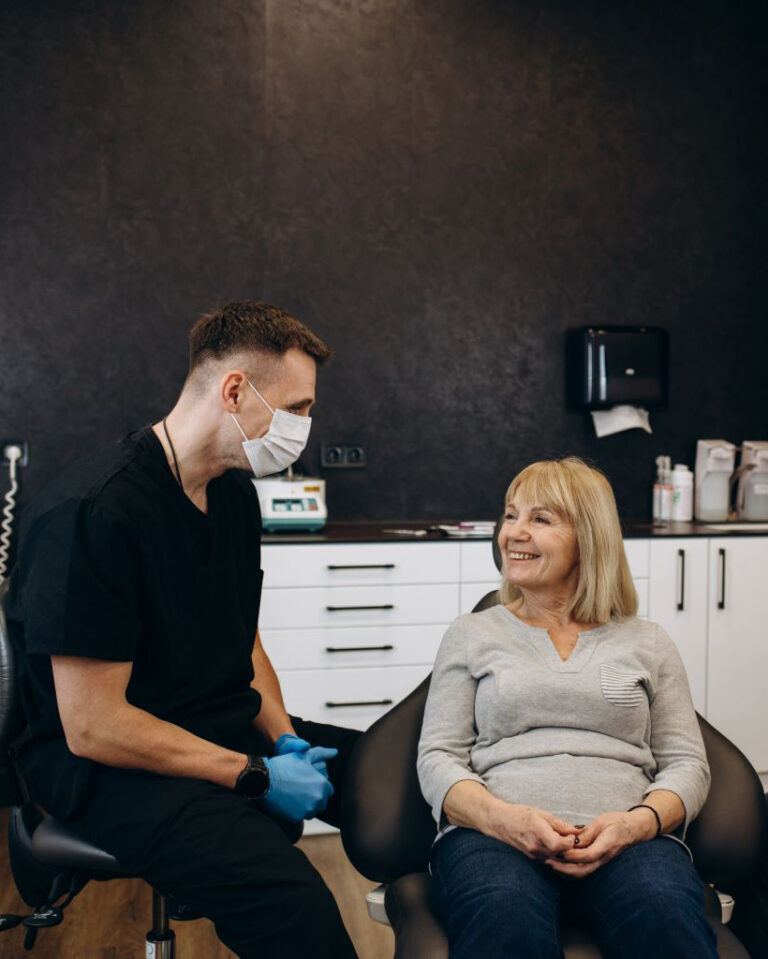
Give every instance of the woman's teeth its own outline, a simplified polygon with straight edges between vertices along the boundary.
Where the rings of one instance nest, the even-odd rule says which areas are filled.
[[[537,554],[533,554],[520,552],[514,552],[510,551],[508,554],[508,558],[516,560],[523,560],[539,558]]]

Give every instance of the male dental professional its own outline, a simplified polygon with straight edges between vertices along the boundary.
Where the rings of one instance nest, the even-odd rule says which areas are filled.
[[[190,371],[174,409],[160,421],[82,459],[65,470],[28,509],[7,603],[8,626],[21,666],[22,698],[31,734],[18,759],[33,798],[48,811],[156,887],[211,919],[222,942],[242,959],[356,956],[334,900],[321,878],[285,832],[286,823],[318,816],[336,826],[345,764],[358,732],[290,717],[257,629],[261,587],[259,505],[251,477],[276,473],[293,463],[307,443],[317,370],[330,355],[328,346],[288,313],[267,303],[235,302],[197,321],[190,333]]]

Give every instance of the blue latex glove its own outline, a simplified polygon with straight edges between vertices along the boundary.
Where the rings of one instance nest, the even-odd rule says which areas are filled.
[[[338,754],[338,749],[327,747],[311,747],[305,754],[315,769],[327,778],[328,775],[326,762],[330,759],[335,758]]]
[[[309,742],[294,735],[286,733],[280,736],[276,741],[274,745],[274,755],[284,755],[293,752],[306,752],[310,747]]]
[[[270,785],[266,794],[260,801],[264,808],[272,813],[294,822],[312,818],[324,810],[334,791],[333,787],[325,776],[315,768],[309,758],[309,752],[315,753],[313,757],[318,763],[333,758],[338,750],[315,747],[306,753],[291,752],[281,756],[274,756],[265,760],[270,773]]]
[[[317,770],[327,777],[327,770],[326,761],[323,757],[318,759],[307,741],[294,735],[286,733],[280,736],[274,745],[274,755],[283,755],[293,752],[298,752],[307,753],[311,763]],[[338,750],[334,750],[334,755],[338,755]]]

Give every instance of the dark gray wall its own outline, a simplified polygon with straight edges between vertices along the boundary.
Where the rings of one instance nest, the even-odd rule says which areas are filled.
[[[653,457],[664,451],[691,464],[697,436],[768,439],[768,330],[765,307],[767,130],[762,3],[617,3],[613,0],[173,0],[6,1],[2,10],[2,227],[0,231],[0,436],[26,437],[33,461],[24,478],[27,497],[83,448],[159,417],[172,403],[185,373],[185,333],[196,315],[231,298],[262,297],[292,310],[337,349],[322,381],[307,463],[316,469],[319,442],[363,442],[370,458],[368,471],[328,473],[331,513],[336,519],[492,516],[514,471],[536,458],[571,452],[594,458],[613,479],[624,515],[647,516]],[[585,323],[654,323],[671,330],[671,407],[652,416],[653,436],[632,432],[597,441],[587,417],[564,407],[563,330]]]

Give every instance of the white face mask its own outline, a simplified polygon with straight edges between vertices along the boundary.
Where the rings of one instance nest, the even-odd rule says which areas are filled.
[[[274,474],[283,470],[294,463],[304,450],[311,427],[311,418],[290,413],[284,410],[272,408],[249,380],[250,387],[273,414],[268,432],[263,437],[249,440],[234,414],[230,414],[244,439],[242,445],[252,470],[256,478]]]

